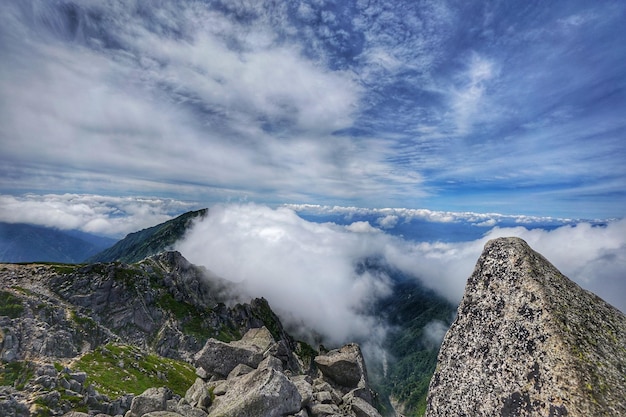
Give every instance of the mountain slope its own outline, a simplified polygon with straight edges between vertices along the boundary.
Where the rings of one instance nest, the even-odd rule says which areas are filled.
[[[164,252],[134,264],[113,263],[84,265],[38,264],[0,264],[0,414],[19,417],[65,415],[72,411],[91,415],[124,415],[134,417],[165,415],[184,417],[272,417],[277,415],[363,417],[380,417],[373,404],[375,397],[369,386],[366,369],[358,345],[352,344],[320,354],[309,346],[290,337],[265,299],[255,299],[245,304],[225,305],[230,284],[189,263],[177,252]]]
[[[516,238],[500,238],[488,242],[469,279],[454,323],[446,335],[439,354],[437,368],[429,387],[427,417],[456,415],[549,416],[626,416],[626,316],[593,294],[583,289],[563,275],[541,255],[533,251],[523,240]]]
[[[202,210],[188,212],[166,222],[128,235],[111,247],[87,259],[87,263],[119,261],[129,263],[138,262],[143,259],[169,249],[178,240],[182,238],[187,229],[195,218],[205,216],[209,209],[200,209]]]
[[[115,240],[75,231],[63,231],[42,226],[26,224],[16,224],[0,222],[0,262],[51,262],[72,263],[81,262],[86,258],[93,255],[114,244]]]
[[[384,344],[388,357],[386,369],[379,369],[375,374],[374,384],[383,398],[390,397],[395,409],[406,416],[418,416],[424,414],[429,381],[434,373],[441,337],[451,323],[456,307],[447,300],[422,285],[419,281],[385,265],[378,265],[370,260],[366,268],[385,272],[393,281],[391,294],[378,302],[374,310],[375,315],[383,320],[390,329]]]

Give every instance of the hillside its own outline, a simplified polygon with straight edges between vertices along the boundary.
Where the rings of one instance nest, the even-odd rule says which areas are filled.
[[[626,416],[626,316],[595,295],[583,289],[563,275],[547,260],[518,238],[501,238],[488,241],[467,284],[457,317],[444,339],[438,358],[437,368],[430,384],[427,417],[458,415],[487,416],[499,415],[506,416]]]
[[[158,225],[129,234],[124,238],[109,248],[88,258],[86,262],[90,263],[119,261],[129,263],[138,262],[147,257],[154,255],[171,248],[176,241],[182,238],[187,229],[195,218],[205,216],[209,209],[202,209],[202,210],[187,212],[173,219]]]
[[[114,244],[116,240],[75,231],[63,231],[42,226],[28,224],[0,222],[0,262],[49,262],[72,263],[80,262]]]
[[[350,344],[338,349],[320,353],[288,335],[265,299],[254,299],[249,303],[230,305],[223,304],[232,288],[230,284],[189,263],[178,252],[164,252],[134,264],[104,263],[85,265],[47,264],[0,264],[0,416],[50,416],[73,412],[104,416],[154,417],[153,412],[162,412],[169,417],[269,417],[279,415],[322,417],[331,414],[348,417],[380,417],[374,406],[376,396],[370,388],[363,358],[358,345]]]

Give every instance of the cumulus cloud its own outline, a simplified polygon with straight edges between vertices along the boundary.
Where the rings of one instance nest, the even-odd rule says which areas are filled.
[[[420,281],[455,303],[460,301],[465,285],[487,240],[502,236],[519,236],[545,256],[560,270],[583,287],[593,291],[622,310],[626,310],[626,283],[623,277],[626,270],[626,221],[612,222],[603,227],[583,223],[573,226],[564,226],[551,231],[522,228],[493,228],[478,240],[452,243],[408,241],[391,235],[362,222],[345,226],[332,223],[316,223],[303,220],[292,209],[281,207],[276,209],[252,204],[217,206],[209,210],[209,215],[197,223],[177,247],[191,262],[203,265],[220,276],[240,283],[249,296],[265,296],[287,324],[315,329],[324,339],[333,343],[343,343],[350,340],[368,340],[369,335],[377,334],[380,341],[386,333],[386,327],[367,312],[373,302],[390,293],[389,276],[359,271],[358,262],[371,257],[382,259],[391,266]],[[441,327],[434,323],[425,337],[434,343],[441,338]]]
[[[177,248],[191,262],[203,265],[220,276],[241,283],[250,296],[264,296],[289,324],[296,326],[302,323],[323,335],[325,340],[335,344],[345,342],[346,338],[364,339],[377,328],[376,318],[366,315],[367,309],[378,297],[390,293],[388,276],[357,270],[356,266],[363,258],[378,252],[375,236],[380,235],[363,223],[345,227],[330,223],[319,224],[306,221],[287,208],[272,209],[268,207],[249,204],[212,207],[207,217],[196,224],[183,241],[177,243]]]
[[[140,197],[116,197],[96,195],[78,194],[51,194],[43,195],[27,194],[22,196],[0,195],[0,221],[12,223],[27,223],[56,228],[63,230],[80,230],[85,232],[114,237],[121,237],[125,234],[137,231],[161,223],[170,219],[176,214],[193,209],[193,204],[174,200]]]

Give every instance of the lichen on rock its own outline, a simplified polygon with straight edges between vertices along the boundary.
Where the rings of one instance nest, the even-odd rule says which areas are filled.
[[[430,383],[427,412],[428,417],[456,415],[487,416],[499,415],[504,416],[609,416],[626,415],[626,318],[621,312],[568,279],[543,257],[518,238],[500,238],[488,242],[469,279],[455,321],[446,335],[439,354],[437,368]]]

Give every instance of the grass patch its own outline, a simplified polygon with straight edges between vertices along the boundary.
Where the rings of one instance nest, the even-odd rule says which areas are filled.
[[[0,291],[0,316],[7,316],[13,319],[20,317],[24,310],[24,306],[20,298],[9,292],[4,291]]]
[[[34,367],[32,363],[28,361],[14,361],[16,362],[2,363],[0,366],[0,386],[13,386],[16,390],[23,390],[26,384],[34,375]]]
[[[88,374],[87,383],[92,384],[97,391],[111,398],[115,398],[127,393],[138,395],[147,389],[153,387],[167,386],[175,393],[184,396],[187,390],[195,380],[195,371],[192,366],[184,362],[145,353],[135,347],[110,343],[91,352],[81,357],[72,367]]]

